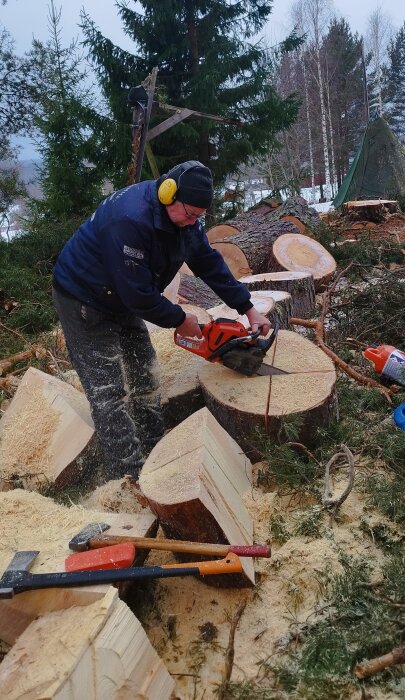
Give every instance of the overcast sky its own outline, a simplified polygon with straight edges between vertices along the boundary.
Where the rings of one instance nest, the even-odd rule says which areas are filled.
[[[80,22],[80,11],[83,7],[104,35],[126,50],[133,51],[133,44],[124,33],[114,0],[55,0],[56,9],[62,7],[62,40],[67,44],[74,38],[81,39]],[[0,22],[14,38],[17,52],[22,53],[30,48],[32,37],[46,42],[48,35],[48,0],[8,0],[6,5],[0,5]],[[346,17],[352,30],[364,34],[367,28],[367,20],[371,13],[379,6],[384,14],[389,17],[395,29],[399,29],[405,20],[405,0],[335,0],[334,5],[336,15]],[[290,12],[294,0],[274,0],[272,13],[265,32],[266,41],[272,45],[286,37],[291,27]],[[33,156],[25,146],[22,156],[29,158]],[[135,7],[135,1],[128,4]],[[167,0],[161,0],[162,4]]]

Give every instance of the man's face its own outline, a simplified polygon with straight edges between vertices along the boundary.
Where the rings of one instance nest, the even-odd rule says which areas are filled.
[[[166,207],[167,213],[172,223],[179,227],[183,227],[194,224],[198,218],[202,216],[206,213],[206,209],[197,207],[192,205],[187,205],[177,199],[174,203]]]

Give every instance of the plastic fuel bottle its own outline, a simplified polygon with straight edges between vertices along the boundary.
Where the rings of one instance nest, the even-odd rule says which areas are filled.
[[[385,376],[405,386],[405,353],[390,345],[384,345],[373,348],[368,348],[363,351],[363,356],[372,361],[376,372]]]

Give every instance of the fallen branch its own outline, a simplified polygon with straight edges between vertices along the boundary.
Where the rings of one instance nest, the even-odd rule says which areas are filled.
[[[354,669],[354,672],[358,679],[363,679],[380,672],[387,668],[391,667],[395,665],[405,663],[405,646],[392,649],[388,654],[357,664]]]
[[[222,681],[218,691],[218,700],[225,700],[232,672],[234,659],[234,642],[237,626],[244,611],[248,600],[244,600],[240,604],[232,620],[229,635],[228,644],[225,655],[225,666]]]
[[[331,524],[335,518],[339,508],[348,497],[353,487],[354,481],[354,456],[346,445],[342,444],[341,446],[342,450],[334,455],[332,457],[327,463],[325,469],[325,487],[322,499],[322,503],[325,508],[330,510]],[[345,458],[349,467],[349,476],[346,488],[339,497],[332,498],[331,483],[330,475],[335,466],[336,462],[342,457]]]
[[[38,358],[46,356],[46,351],[43,347],[37,346],[33,346],[28,350],[22,351],[13,355],[7,357],[0,360],[0,376],[8,373],[16,363],[22,361],[31,359],[35,357]]]

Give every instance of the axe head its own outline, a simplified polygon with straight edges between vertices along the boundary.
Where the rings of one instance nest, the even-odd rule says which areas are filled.
[[[12,598],[14,595],[13,581],[21,576],[21,573],[29,571],[35,559],[38,555],[40,551],[18,551],[14,556],[4,572],[0,580],[0,598]]]
[[[78,551],[79,552],[88,550],[90,547],[89,543],[91,539],[98,536],[110,528],[110,524],[99,522],[91,523],[87,525],[77,534],[70,540],[69,544],[69,548],[74,551]]]

